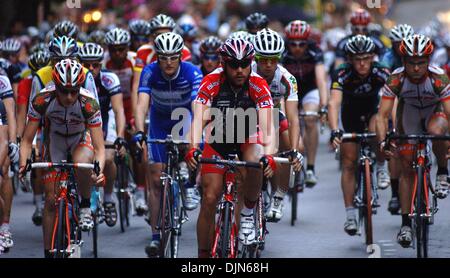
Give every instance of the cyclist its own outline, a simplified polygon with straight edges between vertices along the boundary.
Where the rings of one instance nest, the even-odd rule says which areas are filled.
[[[414,34],[414,30],[410,25],[406,24],[401,24],[393,27],[390,32],[389,37],[392,42],[392,48],[386,51],[384,55],[381,58],[381,63],[389,67],[390,71],[393,72],[397,68],[401,67],[402,65],[401,55],[399,51],[399,47],[402,40],[407,37]],[[389,162],[390,184],[391,185],[392,197],[388,204],[388,210],[393,214],[399,214],[400,208],[400,204],[398,191],[399,183],[399,170],[400,166],[397,158],[393,157]],[[390,122],[391,127],[393,122],[391,118]],[[389,182],[384,185],[389,187]]]
[[[78,48],[82,47],[83,43],[81,42],[80,41],[79,34],[81,38],[81,34],[79,33],[79,29],[77,25],[69,20],[63,20],[61,21],[60,21],[54,26],[53,31],[53,37],[60,37],[65,36],[73,39],[76,41]]]
[[[194,103],[194,118],[192,124],[191,148],[186,157],[187,164],[193,169],[197,168],[197,162],[194,157],[194,153],[198,151],[198,145],[201,141],[203,128],[209,118],[209,108],[219,109],[223,125],[220,131],[217,126],[206,130],[206,141],[202,156],[208,158],[222,158],[227,159],[229,154],[238,154],[240,160],[257,161],[264,158],[268,162],[263,174],[270,179],[277,167],[271,155],[275,150],[275,135],[272,116],[273,105],[269,88],[266,81],[251,70],[251,65],[255,52],[251,43],[241,39],[227,39],[220,49],[223,65],[204,78],[199,89],[198,95]],[[225,168],[218,165],[203,164],[201,168],[201,181],[203,192],[201,207],[197,225],[198,257],[209,257],[212,244],[212,238],[216,208],[223,188],[223,176],[225,172]],[[252,244],[255,240],[255,222],[253,210],[261,190],[262,181],[259,170],[249,170],[245,173],[241,171],[243,183],[239,185],[238,201],[241,207],[236,212],[240,217],[240,226],[239,239],[245,244]],[[234,107],[242,109],[246,112],[257,110],[258,124],[263,137],[253,143],[249,140],[251,129],[257,125],[248,119],[245,124],[245,133],[246,143],[237,139],[237,120],[234,116],[234,126],[227,128],[226,113]],[[233,142],[226,140],[228,132],[234,132]],[[214,140],[213,134],[220,140]],[[260,145],[265,142],[264,148]]]
[[[377,37],[369,35],[369,30],[368,26],[371,21],[371,16],[367,10],[363,9],[356,9],[351,15],[350,21],[351,27],[351,34],[344,38],[338,43],[336,53],[336,57],[335,66],[336,68],[341,64],[345,62],[346,54],[345,50],[346,42],[353,36],[359,34],[369,36],[372,40],[375,45],[375,52],[380,58],[385,51],[384,44]]]
[[[150,38],[151,30],[150,23],[144,20],[140,19],[134,19],[129,22],[129,27],[131,38],[131,50],[135,52],[143,45],[147,44],[149,42]]]
[[[118,76],[112,72],[105,69],[101,69],[101,64],[104,57],[104,50],[100,45],[93,43],[86,43],[80,50],[78,55],[83,66],[89,69],[93,75],[97,88],[102,119],[103,137],[107,145],[114,143],[122,158],[126,152],[125,146],[126,142],[124,138],[125,130],[125,117],[123,109],[123,101],[122,92]],[[117,221],[117,214],[116,205],[113,198],[113,188],[116,175],[115,154],[115,150],[107,149],[105,152],[105,167],[104,172],[107,177],[104,193],[103,205],[105,213],[105,221],[107,225],[111,227],[115,225]]]
[[[22,71],[26,69],[26,64],[22,63],[19,59],[19,52],[20,52],[22,48],[22,43],[18,40],[13,38],[9,38],[5,40],[4,40],[2,44],[2,53],[4,58],[8,60],[11,64],[16,65],[20,68],[21,72]]]
[[[103,49],[106,49],[105,37],[106,33],[102,30],[93,30],[88,36],[87,42],[95,43],[100,45]]]
[[[279,113],[278,120],[279,135],[281,144],[280,151],[292,150],[292,158],[298,157],[301,163],[303,158],[299,151],[300,128],[298,114],[298,107],[297,84],[295,77],[290,74],[285,68],[278,64],[284,49],[284,40],[279,34],[269,29],[263,29],[256,33],[253,44],[256,52],[255,62],[252,66],[253,70],[267,81],[275,107],[274,112]],[[289,182],[289,167],[282,167],[275,174],[271,182],[272,189],[275,193],[271,201],[270,207],[266,215],[270,220],[278,222],[281,218],[283,214],[283,200],[288,190]],[[297,172],[301,168],[295,168]]]
[[[148,129],[148,138],[165,139],[167,135],[171,134],[173,126],[179,122],[171,119],[172,112],[178,108],[184,108],[190,111],[192,101],[196,96],[199,85],[203,77],[199,69],[190,63],[180,61],[184,44],[181,36],[172,32],[166,32],[155,38],[155,48],[157,55],[157,62],[146,66],[142,72],[140,80],[138,105],[135,113],[137,133],[133,136],[133,142],[138,142],[142,148],[145,141],[144,124],[146,114],[150,107],[149,113],[150,123]],[[149,143],[147,147],[148,157],[148,178],[150,213],[150,220],[153,234],[151,244],[145,248],[148,257],[154,257],[158,253],[160,241],[160,235],[156,227],[158,219],[160,200],[160,176],[167,159],[165,146]],[[183,118],[183,132],[182,136],[186,136],[190,119]]]
[[[341,182],[346,213],[346,221],[344,225],[344,230],[350,235],[355,235],[357,231],[356,212],[354,205],[354,194],[356,182],[357,161],[358,153],[358,145],[354,142],[341,142],[341,137],[343,132],[352,133],[375,132],[375,116],[377,112],[377,106],[379,102],[379,91],[384,84],[389,74],[389,70],[378,63],[373,61],[374,57],[375,46],[371,38],[363,35],[357,35],[348,40],[346,47],[349,62],[339,66],[332,78],[331,94],[329,104],[329,122],[331,130],[331,136],[330,141],[335,149],[340,146],[342,158],[342,171]],[[383,169],[387,171],[383,158],[377,152],[377,159],[378,169]],[[339,128],[338,120],[339,118],[339,110],[343,130]],[[379,167],[380,164],[385,167]]]
[[[106,43],[108,47],[109,53],[104,60],[104,67],[117,75],[120,81],[123,97],[123,103],[128,131],[126,138],[130,140],[130,136],[134,131],[134,117],[133,113],[136,111],[137,97],[132,90],[132,85],[134,80],[138,80],[139,74],[134,71],[136,54],[128,50],[131,42],[131,38],[130,34],[127,30],[119,28],[114,28],[106,33]],[[137,190],[135,194],[136,202],[136,210],[139,215],[143,215],[148,209],[145,200],[145,165],[134,160],[133,166],[135,177],[135,181],[137,185]]]
[[[218,37],[210,36],[201,41],[200,46],[200,68],[202,72],[203,76],[205,76],[210,73],[214,71],[216,68],[220,66],[220,57],[218,52],[223,42]]]
[[[89,171],[77,170],[76,177],[79,189],[79,194],[81,198],[79,220],[80,228],[84,231],[89,231],[94,226],[90,204],[91,183],[103,184],[105,178],[103,172],[105,161],[105,153],[103,137],[101,112],[97,101],[92,93],[81,87],[84,83],[86,76],[81,64],[74,60],[64,59],[56,64],[52,73],[53,83],[42,90],[31,101],[28,117],[28,122],[24,134],[20,151],[20,172],[22,177],[24,173],[26,162],[31,152],[31,144],[38,128],[39,128],[41,119],[45,117],[46,121],[43,143],[44,148],[43,161],[59,162],[66,159],[70,154],[74,163],[91,163],[95,160],[99,162],[100,168],[100,176],[90,175]],[[59,181],[57,171],[49,171],[44,175],[45,193],[45,201],[43,223],[45,257],[51,257],[50,249],[55,209],[55,182]],[[60,121],[62,117],[66,121]]]
[[[286,26],[285,31],[288,47],[282,59],[282,64],[296,79],[299,85],[299,109],[308,112],[313,112],[326,111],[327,99],[328,95],[327,82],[323,53],[316,43],[309,39],[311,28],[309,24],[304,21],[296,20],[291,22]],[[315,172],[315,163],[318,145],[318,139],[319,135],[317,123],[318,119],[314,117],[305,117],[305,147],[308,154],[307,159],[307,168],[305,180],[306,185],[313,186],[317,183],[317,176]],[[325,121],[324,117],[322,117],[321,121]]]
[[[174,32],[178,33],[183,39],[186,47],[188,48],[192,55],[191,60],[192,63],[196,65],[199,64],[199,41],[197,40],[198,34],[198,29],[195,23],[196,22],[186,20],[184,21],[179,21],[177,25],[174,30]]]
[[[6,160],[8,155],[8,124],[5,107],[2,100],[0,100],[0,189],[3,182],[3,177],[8,173],[3,171],[4,167],[2,167],[6,164]],[[6,233],[6,238],[4,234],[0,229],[0,254],[6,251],[4,250],[9,248],[10,242],[7,242],[12,239],[10,239],[10,234]],[[3,218],[4,208],[4,200],[0,194],[0,217]]]
[[[268,18],[265,14],[258,12],[257,12],[250,14],[245,20],[245,25],[247,32],[254,35],[259,31],[268,27],[269,22]]]
[[[31,73],[27,78],[21,80],[18,87],[17,112],[17,134],[19,138],[21,138],[25,129],[27,115],[30,99],[32,80],[37,71],[50,63],[50,54],[45,51],[37,51],[30,55],[28,63]],[[32,183],[35,208],[32,218],[33,223],[38,226],[42,224],[43,198],[43,187],[40,177],[38,173]],[[36,155],[40,152],[36,151]]]
[[[392,73],[382,90],[382,96],[377,121],[377,136],[380,143],[380,149],[389,148],[384,152],[388,156],[392,156],[395,149],[397,149],[401,165],[401,174],[399,191],[402,217],[401,229],[396,238],[402,247],[409,247],[412,241],[412,235],[411,220],[409,216],[413,188],[414,170],[412,166],[415,145],[413,141],[402,142],[396,147],[386,146],[385,139],[388,128],[387,123],[393,109],[394,101],[397,97],[399,102],[396,114],[396,127],[399,134],[419,134],[425,132],[435,135],[444,135],[448,130],[448,119],[450,115],[450,92],[449,79],[442,69],[430,65],[430,57],[433,52],[433,45],[428,37],[421,35],[412,35],[402,40],[399,49],[402,56],[403,65]],[[447,179],[448,173],[446,156],[447,152],[448,142],[442,141],[435,141],[432,148],[437,160],[438,167],[435,186],[435,193],[438,198],[445,198],[448,194],[448,183]]]
[[[1,172],[3,173],[3,179],[0,185],[2,189],[0,193],[0,198],[3,199],[3,207],[0,222],[0,238],[3,238],[3,246],[8,249],[13,247],[14,243],[12,238],[12,234],[10,230],[10,218],[13,196],[13,188],[12,181],[8,174],[8,167],[15,169],[18,162],[18,156],[19,148],[17,143],[16,130],[15,101],[11,84],[7,76],[2,72],[0,72],[0,100],[3,102],[8,125],[8,133],[7,133],[9,142],[8,147],[8,158],[2,166]]]

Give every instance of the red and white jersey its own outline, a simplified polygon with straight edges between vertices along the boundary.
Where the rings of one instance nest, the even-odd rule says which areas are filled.
[[[146,65],[156,61],[157,57],[155,49],[153,44],[145,44],[139,48],[136,54],[136,62],[135,71],[140,73],[145,66]],[[182,61],[190,61],[192,57],[190,50],[185,46],[184,47],[182,51]]]
[[[119,67],[116,66],[111,59],[108,52],[105,56],[103,67],[109,70],[117,75],[120,81],[121,86],[124,100],[131,97],[131,90],[134,78],[134,74],[133,70],[136,64],[136,52],[129,51],[126,59],[124,63]]]

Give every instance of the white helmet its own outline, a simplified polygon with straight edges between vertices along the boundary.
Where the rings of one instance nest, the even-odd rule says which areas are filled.
[[[52,73],[52,77],[54,82],[56,86],[64,88],[74,88],[82,86],[85,80],[85,73],[81,64],[73,59],[64,59],[59,62],[55,65]]]
[[[173,30],[176,26],[176,24],[172,17],[168,16],[164,14],[158,14],[158,15],[151,19],[150,22],[151,32],[153,32],[158,29],[167,28]]]
[[[7,38],[9,39],[4,40],[2,49],[4,52],[15,53],[19,52],[22,46],[20,41],[16,39],[12,38]]]
[[[248,33],[250,32],[244,31],[238,31],[231,33],[228,37],[228,39],[242,39],[251,43],[253,43],[253,40],[255,35]]]
[[[184,46],[184,43],[182,38],[179,34],[172,32],[168,32],[161,34],[156,37],[154,43],[156,52],[159,54],[165,55],[176,54],[181,52]]]
[[[401,24],[393,27],[390,31],[389,37],[392,42],[400,42],[405,38],[409,36],[414,34],[414,32],[413,27],[407,24]]]
[[[416,57],[430,56],[433,52],[434,48],[433,44],[429,38],[423,35],[419,35],[415,34],[403,39],[400,45],[399,50],[403,56]]]
[[[257,32],[253,40],[254,47],[257,54],[266,56],[277,55],[281,55],[283,52],[285,47],[283,38],[276,32],[270,29],[266,28]]]
[[[127,30],[120,28],[114,28],[106,33],[105,38],[105,42],[108,46],[113,45],[129,45],[131,40],[131,38],[130,34]]]
[[[102,60],[104,55],[104,51],[102,47],[98,44],[89,42],[90,43],[85,43],[80,49],[78,55],[80,59],[82,62],[89,61],[100,61]]]

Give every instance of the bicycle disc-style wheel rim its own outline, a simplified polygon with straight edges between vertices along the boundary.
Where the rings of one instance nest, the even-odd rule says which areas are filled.
[[[372,188],[371,181],[372,183],[371,176],[370,167],[370,163],[368,159],[366,159],[364,164],[365,168],[365,176],[364,181],[365,189],[364,187],[365,195],[365,202],[366,210],[365,225],[366,245],[370,245],[373,244],[373,235],[372,214],[372,202],[371,204],[372,196],[372,191],[371,193]]]

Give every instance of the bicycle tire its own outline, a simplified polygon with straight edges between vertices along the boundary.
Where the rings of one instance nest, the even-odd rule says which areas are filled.
[[[427,213],[426,212],[426,205],[424,195],[425,194],[424,189],[424,176],[425,170],[423,166],[417,166],[417,187],[415,203],[416,208],[415,215],[416,236],[417,258],[428,258],[428,227],[427,220],[420,215]]]
[[[93,213],[93,219],[94,223],[93,232],[93,254],[94,258],[98,258],[98,221],[97,212]]]
[[[170,238],[171,240],[171,229],[172,229],[170,221],[171,221],[170,214],[170,205],[171,207],[170,198],[170,185],[168,179],[164,179],[163,183],[161,195],[162,200],[160,207],[160,225],[159,225],[161,237],[160,238],[160,244],[159,257],[162,258],[170,257],[171,247],[167,245],[171,243]],[[168,229],[165,227],[169,224],[170,225]]]
[[[117,175],[118,177],[116,181],[117,194],[119,206],[119,210],[120,226],[121,232],[124,233],[125,231],[126,220],[125,219],[125,212],[126,214],[125,208],[126,204],[124,198],[124,192],[122,192],[122,189],[124,185],[125,180],[124,175],[124,171],[123,166],[119,163],[118,168]]]
[[[183,214],[181,201],[181,189],[177,194],[177,198],[176,207],[174,204],[173,214],[172,212],[173,220],[173,227],[171,235],[171,257],[174,258],[178,258],[179,238],[181,234],[182,220],[182,218]]]
[[[54,254],[54,258],[64,258],[65,256],[65,251],[67,247],[67,240],[65,228],[66,228],[65,221],[66,223],[66,212],[67,214],[66,208],[65,201],[66,200],[62,199],[59,201],[58,208],[58,219],[56,224],[57,228],[55,232],[56,234],[56,240],[54,248],[55,252]]]
[[[231,228],[231,205],[229,202],[225,202],[223,210],[223,215],[221,228],[220,235],[220,248],[219,257],[222,258],[228,258],[230,254],[230,250]]]
[[[366,245],[369,245],[373,244],[373,234],[372,211],[372,183],[370,167],[370,163],[369,159],[365,159],[364,162],[364,181],[365,189],[364,187],[365,205],[365,215],[364,219],[365,233]]]
[[[295,186],[294,188],[290,190],[291,192],[291,226],[295,226],[295,222],[297,219],[297,212],[298,194]]]

